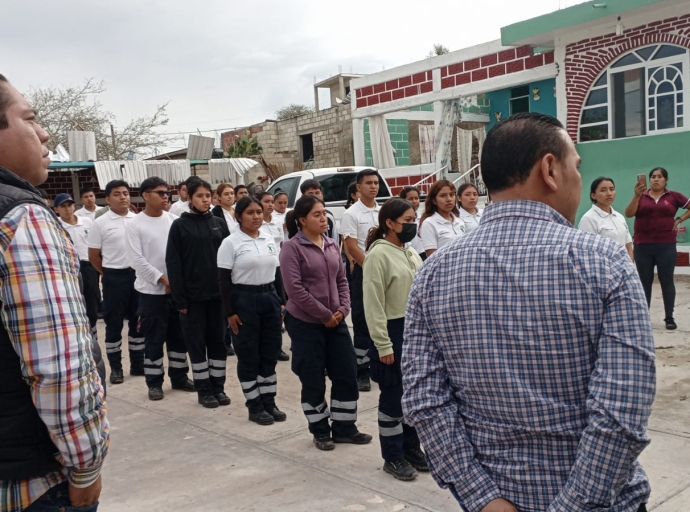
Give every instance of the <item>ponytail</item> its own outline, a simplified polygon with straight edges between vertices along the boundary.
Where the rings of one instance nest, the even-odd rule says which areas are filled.
[[[298,223],[295,214],[295,210],[291,210],[286,214],[285,221],[286,226],[288,233],[288,239],[292,238],[296,235],[299,230],[297,223]]]
[[[385,223],[380,225],[377,227],[371,228],[366,239],[365,250],[368,251],[371,245],[377,240],[383,239],[386,233],[386,228]]]

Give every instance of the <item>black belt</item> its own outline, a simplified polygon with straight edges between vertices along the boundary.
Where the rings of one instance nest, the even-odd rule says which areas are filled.
[[[105,273],[120,274],[127,274],[135,272],[133,268],[116,269],[103,267],[103,272]]]
[[[275,290],[274,284],[272,283],[261,285],[254,285],[234,284],[233,282],[233,289],[236,289],[240,291],[245,291],[257,293],[271,291]]]

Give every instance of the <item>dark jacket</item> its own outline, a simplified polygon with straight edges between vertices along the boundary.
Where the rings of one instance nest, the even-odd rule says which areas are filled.
[[[280,254],[280,266],[284,285],[288,298],[286,309],[291,315],[305,322],[324,324],[330,320],[333,314],[339,311],[347,318],[350,308],[350,292],[338,243],[323,235],[324,250],[318,247],[300,231],[292,238],[283,244]]]
[[[33,403],[30,392],[30,387],[23,379],[20,359],[10,341],[9,336],[4,324],[0,322],[0,480],[25,479],[44,475],[61,467],[54,456],[58,451],[51,439]],[[14,174],[0,167],[0,219],[19,204],[33,203],[45,207],[45,203],[35,188]]]
[[[220,299],[217,259],[217,252],[224,238],[230,235],[225,221],[208,212],[203,215],[192,213],[183,213],[181,217],[173,222],[169,234],[166,255],[166,263],[173,301],[177,310],[188,309],[189,303]]]

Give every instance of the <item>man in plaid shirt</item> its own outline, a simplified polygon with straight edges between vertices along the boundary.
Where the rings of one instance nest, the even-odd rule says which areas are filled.
[[[494,203],[486,208],[478,230],[445,246],[431,257],[417,274],[408,303],[403,358],[404,389],[403,406],[407,422],[417,428],[436,482],[449,489],[466,512],[627,512],[644,511],[650,492],[648,479],[637,459],[649,442],[647,426],[655,391],[655,353],[647,304],[637,273],[624,247],[609,239],[572,229],[581,196],[580,157],[560,122],[548,116],[533,113],[515,115],[496,125],[488,135],[482,150],[482,176]]]
[[[75,507],[84,512],[95,512],[101,488],[100,470],[109,445],[109,430],[102,386],[92,355],[89,323],[79,285],[79,257],[55,214],[48,209],[36,188],[47,179],[48,151],[44,145],[49,136],[35,121],[35,113],[23,96],[0,74],[0,511],[55,512]]]

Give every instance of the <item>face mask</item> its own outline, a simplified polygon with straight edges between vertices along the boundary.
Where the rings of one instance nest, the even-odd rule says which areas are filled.
[[[396,235],[399,241],[403,244],[407,243],[413,240],[417,233],[417,227],[416,223],[402,223],[402,230],[399,232],[395,232]]]

